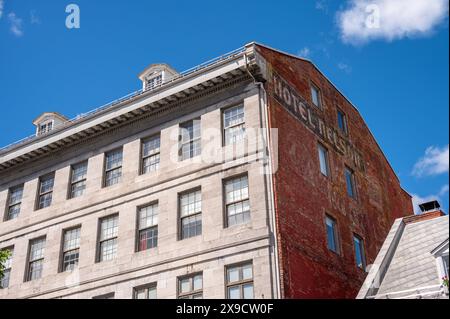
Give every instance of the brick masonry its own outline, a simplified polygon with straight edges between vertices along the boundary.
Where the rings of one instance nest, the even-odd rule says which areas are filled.
[[[311,99],[310,82],[321,90],[322,98],[322,110],[316,110],[323,120],[337,129],[337,107],[346,114],[349,128],[349,139],[362,155],[365,168],[364,172],[355,169],[358,200],[351,199],[347,194],[344,173],[345,165],[353,168],[351,163],[286,110],[274,97],[274,88],[270,81],[265,84],[268,98],[271,127],[278,128],[278,154],[279,168],[274,179],[276,195],[276,209],[280,260],[281,266],[282,295],[286,298],[355,298],[366,276],[365,272],[356,267],[353,240],[354,233],[362,237],[365,244],[367,263],[372,264],[395,219],[411,214],[413,210],[410,196],[401,187],[398,179],[358,111],[339,92],[312,63],[258,45],[257,51],[265,58],[269,75],[275,72],[285,79],[294,89],[312,105]],[[325,217],[326,213],[337,219],[341,255],[328,251],[326,239]],[[330,159],[331,177],[327,178],[320,173],[317,146],[319,142],[328,147]]]

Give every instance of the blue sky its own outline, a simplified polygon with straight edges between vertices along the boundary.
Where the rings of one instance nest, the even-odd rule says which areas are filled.
[[[312,59],[359,109],[400,178],[405,189],[415,196],[418,201],[438,197],[448,211],[449,55],[448,0],[320,0],[300,1],[296,0],[276,1],[183,1],[31,0],[0,0],[0,105],[2,112],[0,131],[0,146],[5,145],[32,134],[34,130],[32,120],[44,111],[57,111],[71,118],[141,88],[136,75],[151,63],[166,62],[181,71],[239,47],[251,41],[257,41],[288,52]],[[77,4],[81,11],[81,29],[68,29],[65,23],[67,15],[65,8],[71,3]],[[367,7],[375,3],[377,11],[370,11],[370,18],[381,17],[376,28],[365,29],[362,23],[367,21]]]

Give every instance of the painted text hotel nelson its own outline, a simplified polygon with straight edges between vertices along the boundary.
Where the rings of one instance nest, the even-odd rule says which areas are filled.
[[[0,150],[0,249],[11,250],[0,292],[0,298],[114,298],[118,299],[141,298],[355,298],[365,278],[367,266],[372,264],[395,219],[413,213],[411,198],[401,187],[398,178],[358,111],[311,62],[252,42],[242,48],[183,73],[178,73],[167,64],[152,64],[139,75],[144,89],[72,120],[53,112],[44,113],[35,120],[36,135]]]

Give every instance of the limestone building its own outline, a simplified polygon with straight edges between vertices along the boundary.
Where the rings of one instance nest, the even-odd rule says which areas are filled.
[[[182,73],[165,64],[153,64],[141,73],[142,89],[105,106],[71,120],[55,112],[44,113],[35,120],[36,135],[0,149],[0,248],[12,252],[1,285],[0,298],[318,298],[354,298],[366,275],[366,266],[374,260],[394,220],[412,211],[411,201],[357,110],[311,62],[252,42],[242,48]]]

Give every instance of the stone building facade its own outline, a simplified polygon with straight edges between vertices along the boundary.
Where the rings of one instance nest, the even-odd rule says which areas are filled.
[[[150,66],[139,75],[144,89],[71,121],[56,113],[46,113],[35,121],[37,135],[0,150],[0,248],[12,251],[0,294],[2,298],[354,298],[365,277],[365,267],[374,260],[394,220],[412,212],[411,198],[402,189],[396,176],[357,110],[312,63],[252,42],[238,50],[181,74],[164,64]]]

